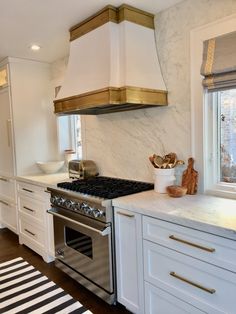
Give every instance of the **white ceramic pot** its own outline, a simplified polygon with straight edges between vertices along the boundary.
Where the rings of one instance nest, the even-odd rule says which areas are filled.
[[[161,169],[155,168],[154,171],[154,190],[159,193],[167,193],[166,188],[166,187],[174,184],[176,178],[175,177],[175,168],[169,169]]]

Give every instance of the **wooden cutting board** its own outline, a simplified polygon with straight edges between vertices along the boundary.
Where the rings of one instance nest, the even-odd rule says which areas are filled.
[[[187,188],[187,194],[193,195],[197,193],[198,183],[198,171],[196,171],[193,167],[194,163],[194,159],[192,157],[188,159],[188,164],[187,169],[183,172],[182,179],[182,186]]]

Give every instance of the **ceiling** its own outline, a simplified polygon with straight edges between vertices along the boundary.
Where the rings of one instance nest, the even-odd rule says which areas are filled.
[[[149,12],[155,14],[177,3],[183,1],[181,0],[113,0],[0,0],[0,60],[8,56],[17,57],[42,61],[50,63],[69,54],[69,28],[85,19],[98,11],[108,4],[118,6],[125,3]],[[34,52],[29,49],[31,44],[37,44],[41,46],[40,51]]]

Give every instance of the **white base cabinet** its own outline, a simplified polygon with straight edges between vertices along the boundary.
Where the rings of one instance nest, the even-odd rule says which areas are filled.
[[[115,227],[116,249],[117,277],[118,301],[134,313],[151,314],[196,314],[200,313],[215,314],[236,314],[235,298],[236,294],[236,266],[235,262],[236,246],[236,241],[175,224],[122,209],[115,208]]]
[[[143,292],[143,279],[142,274],[143,274],[142,251],[142,226],[141,215],[125,210],[115,208],[115,233],[116,257],[117,277],[118,301],[125,306],[129,311],[136,313],[144,313]]]
[[[18,225],[17,220],[18,222],[17,209],[16,201],[15,188],[15,182],[16,181],[11,178],[4,176],[0,176],[0,221],[1,223],[0,228],[4,228],[6,227],[8,228],[15,233],[18,233]]]
[[[18,194],[19,232],[19,240],[20,244],[24,244],[42,256],[45,262],[50,262],[54,260],[54,250],[53,227],[51,218],[47,211],[50,207],[50,194],[46,192],[44,187],[34,185],[22,182],[18,182],[17,186]]]

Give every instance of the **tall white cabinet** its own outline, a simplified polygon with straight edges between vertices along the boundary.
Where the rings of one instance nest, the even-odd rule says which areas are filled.
[[[53,90],[51,80],[50,66],[49,64],[16,58],[6,58],[0,64],[0,227],[7,227],[18,234],[17,218],[16,191],[15,175],[25,175],[39,172],[35,162],[55,159],[58,157],[57,146],[56,118],[53,112]]]

